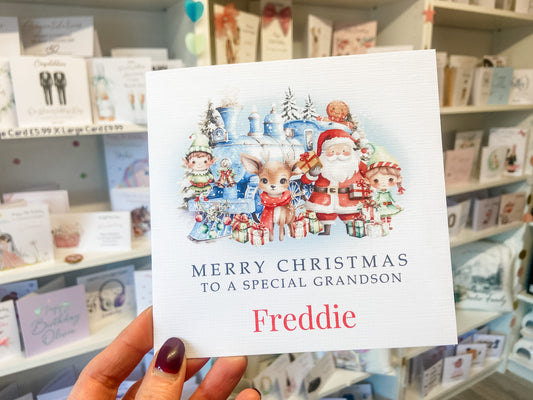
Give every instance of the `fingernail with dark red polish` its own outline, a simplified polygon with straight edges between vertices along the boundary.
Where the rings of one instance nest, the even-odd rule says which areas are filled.
[[[254,390],[259,394],[260,398],[262,398],[262,394],[261,393],[258,389],[254,388],[250,388]]]
[[[170,338],[164,343],[159,352],[155,364],[155,368],[165,373],[173,374],[177,374],[179,371],[183,362],[185,354],[185,348],[184,344],[180,339],[176,338]]]

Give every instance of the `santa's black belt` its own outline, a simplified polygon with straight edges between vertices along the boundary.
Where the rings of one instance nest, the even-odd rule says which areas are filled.
[[[314,190],[314,192],[322,193],[337,194],[344,194],[349,193],[349,188],[347,187],[341,187],[343,188],[335,187],[323,187],[315,186],[313,190]]]

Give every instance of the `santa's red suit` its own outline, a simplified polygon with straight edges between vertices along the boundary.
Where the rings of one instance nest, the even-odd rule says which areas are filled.
[[[320,173],[316,178],[312,176],[308,173],[302,176],[301,181],[306,184],[314,183],[313,191],[309,199],[306,203],[306,209],[316,212],[318,219],[327,224],[331,224],[337,217],[345,222],[361,217],[360,203],[368,197],[351,199],[349,193],[351,184],[354,184],[361,187],[365,187],[364,177],[366,173],[367,167],[365,163],[360,161],[357,169],[352,176],[341,182],[332,183]],[[323,132],[320,136],[317,145],[317,155],[320,156],[322,152],[322,147],[327,148],[328,143],[357,143],[353,137],[343,130],[334,129]]]

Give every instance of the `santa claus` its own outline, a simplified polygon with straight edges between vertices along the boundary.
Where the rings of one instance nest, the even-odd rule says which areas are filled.
[[[364,179],[367,167],[365,163],[361,161],[361,152],[358,141],[347,132],[341,129],[325,130],[319,137],[317,144],[317,154],[323,166],[316,166],[302,176],[302,183],[314,183],[313,192],[306,204],[307,209],[315,212],[318,218],[324,225],[324,230],[320,235],[330,235],[331,227],[337,218],[346,223],[354,219],[362,217],[360,211],[361,207],[360,203],[367,200],[370,196],[370,191]]]

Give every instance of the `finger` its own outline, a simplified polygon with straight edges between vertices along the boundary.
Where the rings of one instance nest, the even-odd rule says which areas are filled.
[[[240,393],[239,394],[236,398],[235,400],[261,400],[261,396],[260,392],[253,388],[248,388],[250,389],[246,389]]]
[[[122,381],[127,378],[146,353],[153,347],[152,316],[151,306],[142,313],[127,327],[122,331],[112,343],[94,358],[84,369],[69,396],[67,400],[84,400],[88,398],[103,400],[115,400],[118,388]]]
[[[236,386],[239,382],[246,369],[247,361],[247,357],[225,357],[217,359],[199,386],[190,399],[193,400],[226,400]]]
[[[185,380],[187,361],[185,355],[185,347],[183,342],[177,338],[169,338],[163,345],[152,362],[140,385],[134,399],[180,400],[182,391]]]

